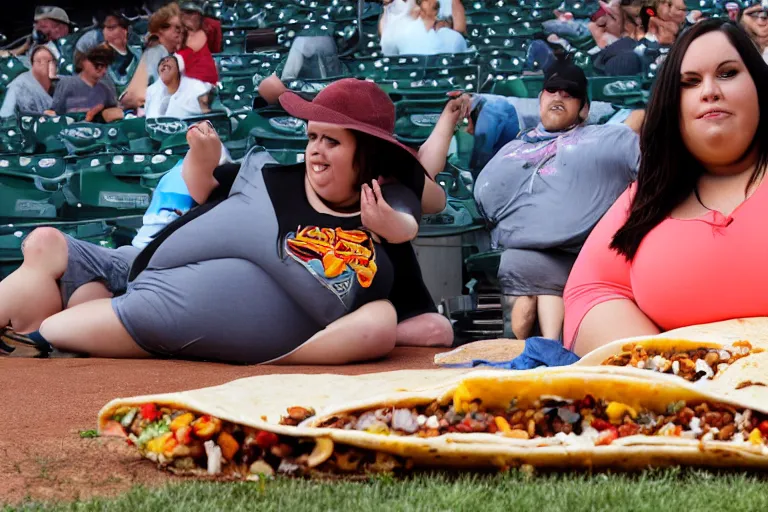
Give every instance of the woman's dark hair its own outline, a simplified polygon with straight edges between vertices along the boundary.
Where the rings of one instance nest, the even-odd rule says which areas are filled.
[[[33,62],[36,55],[38,53],[41,51],[45,51],[50,54],[55,64],[58,61],[50,49],[45,45],[37,45],[31,50],[29,59],[31,64]]]
[[[691,43],[698,38],[708,33],[718,31],[722,32],[738,52],[755,84],[758,96],[759,122],[750,150],[757,146],[758,161],[747,188],[751,187],[762,175],[768,163],[768,69],[755,45],[743,30],[731,22],[715,19],[699,22],[683,33],[670,51],[658,75],[647,110],[640,141],[641,157],[635,194],[627,221],[616,233],[610,246],[630,261],[634,258],[642,239],[692,193],[705,169],[689,152],[682,140],[679,114],[681,97],[680,74],[682,61]]]
[[[388,142],[368,134],[353,130],[357,142],[357,146],[354,158],[354,165],[358,172],[357,189],[361,188],[363,184],[369,184],[380,176],[386,178],[394,178],[404,185],[412,189],[417,188],[415,175],[423,173],[413,157],[404,150]]]

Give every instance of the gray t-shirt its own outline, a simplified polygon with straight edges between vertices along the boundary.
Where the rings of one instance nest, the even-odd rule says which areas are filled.
[[[541,249],[559,249],[574,252],[578,251],[595,224],[619,196],[636,177],[640,154],[638,135],[623,123],[596,126],[581,126],[553,138],[532,142],[518,139],[509,143],[501,149],[479,174],[474,190],[474,195],[481,212],[491,225],[492,245],[496,248]]]
[[[10,84],[7,90],[0,112],[0,117],[9,117],[18,112],[41,113],[51,108],[52,104],[52,98],[48,93],[34,77],[31,72],[25,72],[14,79]]]
[[[116,94],[113,88],[108,84],[104,82],[100,82],[92,87],[84,81],[78,76],[61,77],[54,94],[52,109],[59,114],[78,112],[87,112],[92,108],[100,104],[107,108],[116,107],[117,103]]]

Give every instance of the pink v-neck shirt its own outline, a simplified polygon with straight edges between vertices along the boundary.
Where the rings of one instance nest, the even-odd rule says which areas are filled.
[[[764,236],[768,226],[768,186],[761,186],[728,216],[714,210],[693,219],[667,218],[647,234],[641,243],[632,264],[609,247],[614,234],[626,221],[634,189],[634,184],[618,199],[592,231],[578,257],[564,291],[565,309],[564,339],[566,348],[571,348],[583,318],[597,304],[616,299],[631,299],[646,316],[663,331],[681,327],[742,317],[768,316],[768,236]]]

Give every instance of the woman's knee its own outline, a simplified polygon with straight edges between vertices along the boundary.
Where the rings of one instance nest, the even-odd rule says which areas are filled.
[[[444,316],[437,313],[425,313],[401,322],[397,327],[397,344],[407,346],[420,346],[447,347],[452,345],[454,338],[453,328],[451,322]]]
[[[66,238],[61,232],[54,228],[46,227],[42,227],[36,229],[30,233],[22,243],[22,250],[24,258],[24,265],[38,267],[60,275],[66,270],[68,255],[68,251]]]
[[[397,315],[395,310],[391,303],[387,301],[378,301],[367,305],[357,311],[365,310],[365,316],[359,331],[364,334],[368,350],[371,358],[383,356],[389,353],[395,348],[397,337]]]

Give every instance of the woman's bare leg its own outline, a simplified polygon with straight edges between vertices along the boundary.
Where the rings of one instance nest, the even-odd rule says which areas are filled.
[[[269,363],[285,365],[337,365],[382,358],[395,348],[397,319],[394,307],[388,301],[375,301],[364,306],[332,323],[323,330],[316,334],[292,353]]]
[[[74,291],[69,299],[66,307],[71,308],[86,302],[102,299],[109,299],[114,296],[112,292],[108,290],[105,284],[101,282],[95,281],[81,286]]]
[[[510,310],[510,329],[516,340],[524,340],[529,338],[536,320],[537,310],[537,298],[534,296],[517,296],[503,295],[502,300],[506,301],[505,309]]]
[[[396,342],[397,346],[445,347],[449,347],[452,345],[454,338],[453,328],[450,321],[444,316],[437,313],[425,313],[398,323]]]
[[[152,356],[137,345],[120,321],[112,308],[111,299],[101,299],[88,302],[63,311],[45,320],[40,327],[40,334],[57,349],[64,352],[87,354],[93,357],[116,358],[148,358]]]
[[[562,297],[547,295],[538,296],[538,311],[539,323],[543,337],[555,340],[560,340],[562,333],[564,318],[564,302]]]
[[[17,333],[27,333],[38,329],[43,320],[61,311],[62,307],[61,295],[57,281],[63,274],[67,268],[68,251],[65,237],[56,228],[37,228],[25,239],[22,246],[24,261],[21,267],[0,283],[0,327],[11,325]]]

